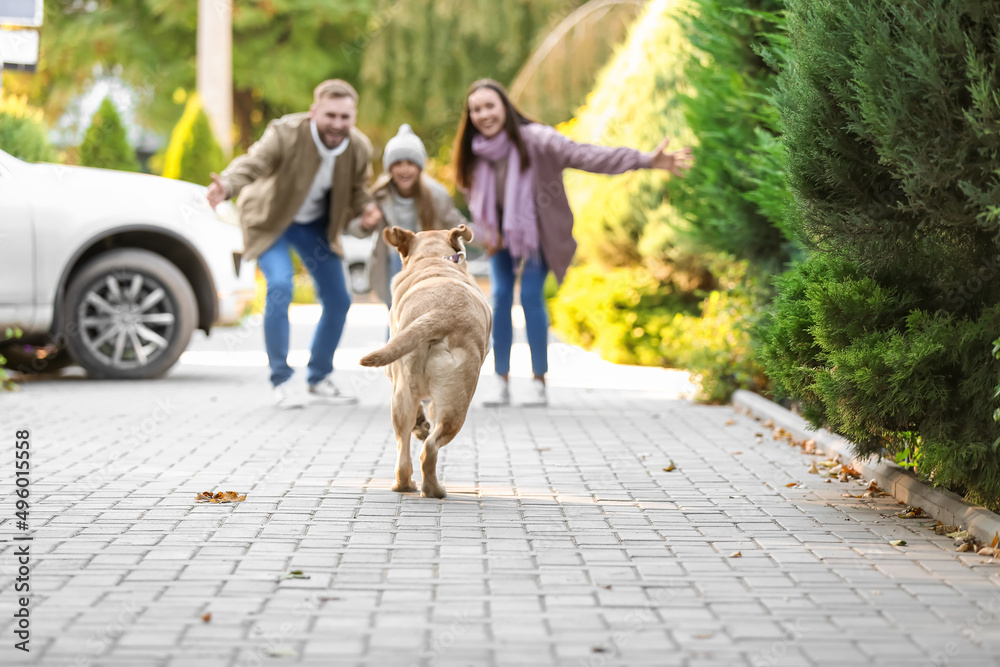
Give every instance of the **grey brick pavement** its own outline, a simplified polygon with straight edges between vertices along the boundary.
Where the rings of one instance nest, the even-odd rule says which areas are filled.
[[[661,370],[613,368],[567,346],[554,347],[550,409],[474,409],[462,433],[443,452],[439,470],[450,496],[443,502],[390,492],[395,454],[388,414],[389,381],[351,363],[383,328],[373,307],[356,309],[338,364],[340,377],[365,392],[360,406],[279,411],[269,408],[258,330],[220,332],[202,341],[165,380],[141,383],[97,382],[66,378],[29,383],[17,394],[0,396],[2,538],[12,535],[12,433],[25,426],[33,432],[32,652],[12,651],[12,545],[0,542],[0,664],[67,665],[561,665],[818,665],[1000,665],[1000,566],[981,557],[954,553],[949,540],[922,527],[927,521],[897,519],[895,501],[842,498],[855,484],[826,483],[805,471],[810,458],[768,439],[756,442],[757,424],[725,407],[700,406],[677,398],[677,376]],[[245,503],[199,506],[193,496],[204,489],[247,492]],[[309,327],[299,322],[294,346],[305,348]],[[298,568],[311,578],[278,580],[280,574]],[[901,537],[909,544],[899,549],[887,543]]]

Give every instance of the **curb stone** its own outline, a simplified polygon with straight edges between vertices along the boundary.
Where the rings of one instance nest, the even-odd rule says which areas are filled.
[[[851,461],[852,467],[861,471],[866,479],[874,479],[882,490],[909,506],[918,506],[931,517],[947,525],[963,527],[981,543],[988,545],[1000,530],[1000,515],[980,506],[971,505],[955,493],[931,487],[897,464],[886,460],[861,460],[854,457],[853,452],[854,444],[840,436],[823,429],[815,430],[801,417],[763,397],[745,390],[736,390],[731,401],[735,409],[742,409],[763,420],[769,419],[795,437],[803,440],[815,438],[817,449],[822,448],[829,454],[840,456],[842,461]]]

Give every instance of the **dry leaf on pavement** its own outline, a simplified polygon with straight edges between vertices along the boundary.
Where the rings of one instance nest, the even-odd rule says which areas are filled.
[[[812,462],[811,462],[807,472],[810,474],[818,474],[818,469],[815,461],[814,461]]]
[[[730,426],[735,424],[736,423],[734,419],[728,419],[725,423],[725,425]]]
[[[210,621],[213,615],[209,612],[201,616],[201,620],[206,623]]]
[[[673,471],[677,468],[676,467],[673,461],[671,460],[667,466],[663,468],[663,471],[669,472]]]
[[[894,540],[890,542],[891,547],[892,546],[906,546],[906,543],[907,544],[905,540],[900,539],[898,540]]]
[[[310,575],[306,575],[300,570],[294,570],[283,574],[279,577],[279,581],[287,579],[310,579]]]
[[[196,500],[201,503],[207,502],[214,503],[220,503],[241,502],[246,499],[246,494],[240,494],[237,492],[230,491],[213,493],[209,491],[196,494]]]
[[[734,552],[727,557],[731,558],[737,558],[742,557],[741,551],[737,551],[735,552]]]
[[[800,482],[790,482],[785,485],[786,488],[796,487],[800,485],[802,483]]]
[[[996,532],[994,537],[990,545],[992,548],[997,549],[998,546],[1000,546],[1000,531],[999,531],[997,532]]]

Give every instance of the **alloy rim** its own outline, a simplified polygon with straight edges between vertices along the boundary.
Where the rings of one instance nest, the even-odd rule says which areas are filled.
[[[174,330],[176,319],[173,301],[162,286],[149,276],[133,271],[117,271],[96,282],[88,291],[77,308],[82,342],[92,354],[105,365],[118,369],[129,369],[142,367],[151,363],[169,346]]]

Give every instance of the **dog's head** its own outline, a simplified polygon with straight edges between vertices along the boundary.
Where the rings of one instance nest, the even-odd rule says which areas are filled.
[[[386,242],[398,250],[405,266],[411,261],[422,258],[431,258],[448,259],[457,263],[464,261],[465,243],[473,240],[473,233],[465,224],[449,230],[433,230],[416,233],[397,227],[388,228],[383,231],[383,236]]]

